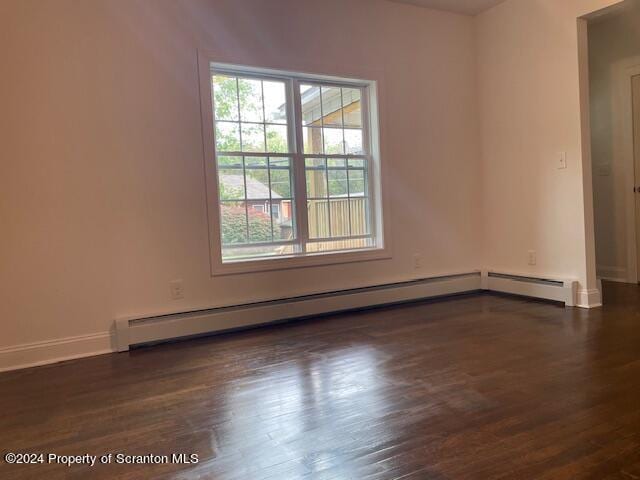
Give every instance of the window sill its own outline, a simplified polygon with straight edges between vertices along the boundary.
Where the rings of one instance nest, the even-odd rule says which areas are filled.
[[[391,259],[391,254],[387,248],[372,248],[368,249],[328,253],[309,254],[302,256],[295,256],[275,258],[254,259],[241,261],[229,262],[224,263],[215,261],[212,265],[212,276],[217,276],[252,273],[292,269],[324,266],[369,261]]]

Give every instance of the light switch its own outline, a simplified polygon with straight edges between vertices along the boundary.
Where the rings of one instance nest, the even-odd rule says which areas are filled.
[[[184,285],[182,280],[175,280],[171,282],[170,281],[170,286],[171,298],[175,300],[182,299],[184,298]]]
[[[566,152],[559,152],[558,155],[558,164],[557,168],[560,169],[566,169],[567,167],[567,157]]]

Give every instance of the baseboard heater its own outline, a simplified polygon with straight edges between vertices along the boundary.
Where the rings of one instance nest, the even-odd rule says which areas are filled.
[[[563,302],[567,306],[575,306],[577,281],[569,279],[543,278],[489,271],[467,273],[436,277],[412,281],[303,296],[225,307],[140,318],[127,318],[116,320],[116,338],[118,351],[126,351],[132,346],[152,343],[243,328],[319,315],[380,306],[485,290]]]
[[[578,282],[571,279],[562,279],[542,278],[506,273],[502,273],[490,271],[482,271],[482,289],[486,290],[513,294],[562,302],[567,306],[575,306],[576,297]]]
[[[339,312],[471,292],[482,290],[482,282],[481,271],[398,283],[304,296],[233,306],[143,318],[128,318],[116,320],[116,338],[118,351],[126,351],[132,346],[224,331],[330,313]]]

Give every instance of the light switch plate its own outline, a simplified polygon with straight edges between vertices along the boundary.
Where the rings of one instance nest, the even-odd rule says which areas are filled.
[[[184,297],[184,285],[182,280],[175,280],[170,282],[170,286],[171,298],[174,300],[183,299]]]
[[[558,155],[558,164],[557,168],[560,169],[566,169],[567,167],[567,157],[566,152],[559,152]]]

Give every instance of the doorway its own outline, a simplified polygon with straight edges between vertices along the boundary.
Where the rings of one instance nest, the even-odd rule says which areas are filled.
[[[640,27],[640,2],[634,1],[624,2],[618,7],[588,21],[587,33],[588,41],[588,73],[591,144],[591,174],[592,180],[596,275],[599,279],[638,284],[640,268],[640,152],[640,124]]]

